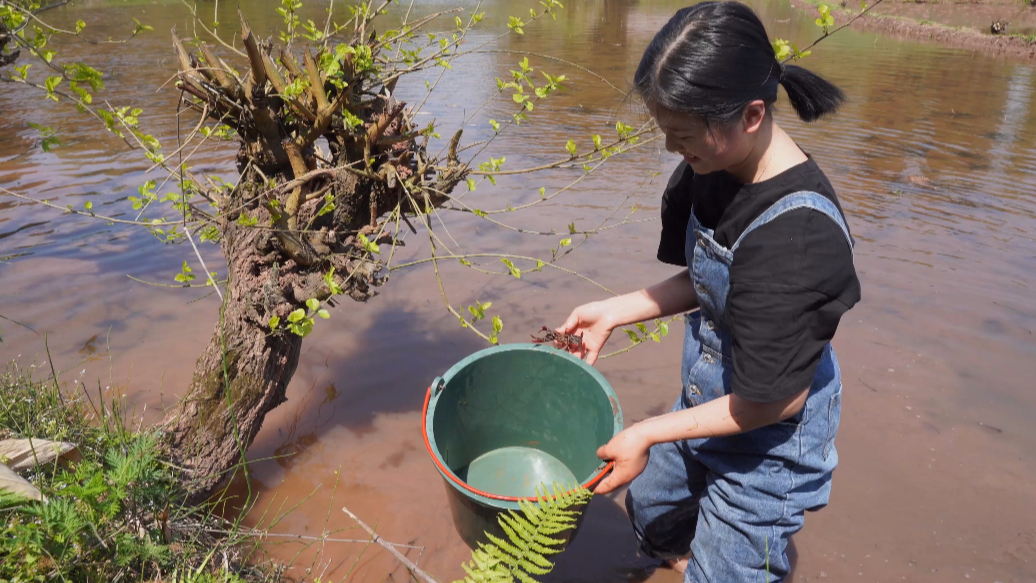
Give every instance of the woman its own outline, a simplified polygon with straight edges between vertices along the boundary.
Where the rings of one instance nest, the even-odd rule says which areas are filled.
[[[598,450],[599,457],[615,461],[614,471],[596,488],[602,494],[632,481],[625,502],[643,551],[685,572],[685,581],[700,583],[781,581],[790,569],[785,550],[790,536],[802,527],[805,512],[827,505],[837,456],[833,442],[839,424],[841,393],[839,368],[830,344],[840,317],[861,298],[853,262],[852,241],[833,188],[820,169],[774,121],[773,105],[783,85],[798,116],[808,122],[834,111],[845,98],[839,89],[803,68],[779,63],[762,24],[749,8],[737,2],[707,2],[681,10],[655,35],[635,74],[635,86],[666,139],[666,149],[683,157],[663,196],[660,261],[690,268],[645,290],[577,307],[558,332],[582,334],[582,345],[569,348],[592,364],[615,327],[689,311],[681,372],[683,390],[670,413],[632,425]]]

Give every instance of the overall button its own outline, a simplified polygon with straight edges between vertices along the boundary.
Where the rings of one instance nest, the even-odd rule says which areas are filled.
[[[702,356],[702,360],[703,360],[708,364],[712,364],[716,363],[714,358],[711,354],[707,353],[703,353]]]
[[[702,394],[700,390],[697,385],[693,384],[690,384],[688,388],[693,394],[701,396],[700,395]]]
[[[705,324],[707,328],[707,329],[711,331],[716,329],[716,327],[715,323],[711,320],[706,320]]]
[[[694,289],[700,294],[704,295],[707,291],[705,287],[700,283],[695,283]]]

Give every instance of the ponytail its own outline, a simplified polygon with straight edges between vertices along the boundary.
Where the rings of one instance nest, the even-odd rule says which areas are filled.
[[[793,65],[782,65],[782,72],[780,78],[780,83],[784,88],[794,109],[800,118],[806,122],[812,122],[825,115],[835,112],[846,100],[844,93],[836,86],[819,76],[804,68]]]
[[[749,103],[760,99],[768,106],[776,102],[779,86],[784,86],[799,117],[808,123],[835,111],[846,98],[837,87],[803,68],[779,63],[763,24],[749,7],[737,1],[707,1],[679,10],[655,36],[645,51],[634,77],[634,87],[645,101],[657,103],[671,110],[700,116],[706,123],[726,124],[737,119]]]

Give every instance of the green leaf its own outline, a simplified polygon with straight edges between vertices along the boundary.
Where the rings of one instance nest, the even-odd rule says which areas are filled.
[[[92,211],[93,207],[93,203],[90,201],[86,201],[84,205],[85,209],[88,211]]]
[[[52,128],[35,123],[30,122],[26,125],[36,130],[40,136],[40,145],[44,152],[49,152],[54,145],[59,145],[60,143],[59,139],[54,135],[54,131]]]
[[[510,16],[509,19],[508,27],[515,32],[520,35],[524,35],[523,27],[525,23],[518,17],[514,16]]]
[[[466,181],[467,186],[469,191],[474,191],[476,188],[476,184],[473,178],[468,178]]]
[[[304,309],[299,308],[291,312],[288,317],[288,321],[292,323],[298,323],[306,317]]]
[[[317,315],[323,319],[329,319],[330,316],[328,311],[325,309],[321,309],[317,311]]]
[[[76,21],[75,25],[75,29],[76,33],[77,34],[81,33],[84,28],[85,30],[86,24],[82,19]]]
[[[630,339],[633,344],[638,344],[642,341],[638,334],[634,331],[626,328],[621,329],[628,335]]]
[[[602,145],[602,139],[600,135],[596,134],[592,136],[592,140],[594,144],[596,150],[601,150],[603,146]]]
[[[369,240],[365,234],[358,234],[358,238],[361,243],[362,248],[369,253],[380,254],[380,248],[378,244]]]
[[[572,234],[576,234],[577,230],[574,222],[573,222],[568,225],[569,233]]]
[[[501,262],[503,262],[507,267],[511,275],[519,279],[521,278],[521,273],[520,269],[515,266],[512,261],[506,258],[501,258]]]
[[[339,295],[345,292],[336,282],[334,278],[334,273],[335,269],[333,267],[325,274],[324,274],[323,278],[329,289],[333,295]]]
[[[571,245],[572,241],[571,238],[564,238],[559,242],[562,247],[566,247],[570,245]]]
[[[57,87],[61,82],[63,78],[59,76],[51,76],[46,79],[44,83],[47,93],[46,97],[51,99],[58,102],[58,97],[53,93]]]
[[[772,44],[774,51],[776,60],[783,61],[793,54],[792,49],[787,40],[777,38]]]
[[[668,335],[669,331],[669,326],[667,322],[660,322],[658,325],[660,331],[660,335],[664,337]]]
[[[184,259],[181,269],[181,273],[176,275],[174,278],[174,280],[180,283],[187,284],[191,281],[195,279],[196,276],[192,274],[192,270]]]
[[[648,330],[646,326],[643,322],[637,322],[635,325],[639,331],[643,334],[647,334]]]
[[[500,126],[498,122],[494,119],[490,119],[489,122],[494,131],[498,133],[500,130]]]
[[[315,298],[310,298],[306,301],[306,305],[310,311],[314,311],[318,310],[320,306],[320,301]]]
[[[493,330],[494,334],[498,334],[502,331],[503,327],[502,319],[498,316],[493,316],[492,322]]]
[[[280,318],[277,316],[272,316],[269,321],[269,326],[271,330],[277,328],[280,322]]]
[[[316,216],[319,217],[325,215],[334,211],[336,207],[333,194],[329,192],[325,196],[324,203],[321,207]]]
[[[575,157],[578,151],[576,143],[571,139],[567,141],[565,148],[571,156]]]
[[[633,130],[633,127],[622,122],[618,121],[616,124],[616,131],[620,139],[626,139]]]

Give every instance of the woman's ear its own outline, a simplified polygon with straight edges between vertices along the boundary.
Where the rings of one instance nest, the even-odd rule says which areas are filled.
[[[761,100],[756,100],[749,103],[745,108],[742,115],[742,125],[745,132],[750,134],[757,132],[762,125],[765,118],[767,109],[765,103]]]

